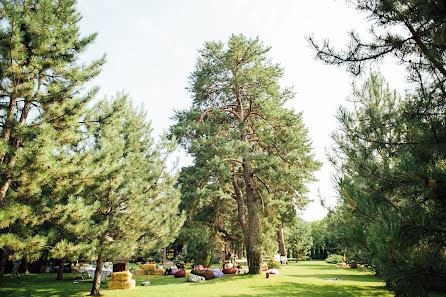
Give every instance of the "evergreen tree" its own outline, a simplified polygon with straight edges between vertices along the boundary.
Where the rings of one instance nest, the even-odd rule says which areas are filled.
[[[284,231],[287,245],[290,252],[290,258],[294,257],[297,260],[307,260],[313,243],[312,231],[310,223],[306,222],[300,218],[296,218],[293,222],[289,223],[284,227]]]
[[[91,249],[95,251],[97,258],[97,266],[90,295],[99,295],[100,278],[104,260],[115,256],[126,257],[132,256],[138,251],[146,253],[166,245],[174,240],[184,221],[178,210],[180,199],[178,190],[173,187],[177,178],[172,178],[166,170],[166,154],[174,149],[173,144],[166,143],[154,144],[150,126],[146,123],[145,114],[136,111],[125,96],[119,96],[111,102],[103,101],[98,104],[87,118],[87,136],[83,147],[88,154],[86,161],[84,188],[79,196],[83,198],[86,205],[93,205],[95,208],[88,231],[83,240],[88,241]],[[100,118],[107,114],[107,120],[94,122],[94,119]]]
[[[267,59],[269,48],[262,45],[258,39],[248,39],[241,35],[232,35],[226,46],[223,42],[207,42],[201,52],[194,71],[190,77],[190,90],[193,97],[193,107],[188,111],[178,112],[176,116],[178,123],[171,128],[172,133],[179,136],[183,144],[194,157],[196,162],[207,162],[203,169],[211,178],[203,183],[214,183],[217,179],[226,184],[231,184],[231,188],[222,188],[221,192],[227,192],[234,197],[237,203],[239,221],[243,234],[250,272],[255,274],[259,272],[264,241],[263,235],[269,227],[266,223],[270,202],[285,197],[297,205],[305,204],[305,181],[312,179],[311,172],[318,167],[311,154],[306,130],[302,123],[301,115],[284,107],[285,102],[293,96],[291,89],[281,89],[278,82],[284,71],[280,67]],[[196,155],[202,146],[208,150],[206,159],[198,161]]]
[[[54,171],[56,164],[53,153],[56,143],[70,143],[73,139],[72,133],[79,127],[78,123],[85,104],[97,93],[95,88],[81,96],[81,89],[84,84],[99,73],[99,69],[104,60],[103,58],[86,65],[77,63],[79,55],[95,38],[95,34],[84,37],[80,36],[78,25],[80,18],[74,7],[75,0],[26,0],[22,1],[2,0],[0,4],[0,131],[0,215],[1,221],[0,240],[1,264],[4,264],[6,253],[11,255],[17,252],[16,257],[38,251],[45,244],[46,238],[30,230],[42,223],[46,219],[41,210],[45,211],[48,198],[42,196],[42,185],[47,183]],[[0,276],[4,266],[0,265]]]
[[[413,110],[413,99],[404,99],[391,91],[380,76],[374,74],[361,88],[357,88],[354,93],[356,105],[354,110],[341,109],[338,116],[343,128],[335,135],[336,145],[336,154],[332,158],[339,168],[339,190],[342,194],[343,208],[339,229],[346,244],[358,259],[374,266],[399,296],[427,296],[430,290],[439,289],[446,272],[446,259],[444,255],[446,234],[445,215],[445,203],[442,182],[445,177],[444,154],[439,153],[436,141],[427,119],[432,115],[419,116],[419,110]],[[446,136],[443,119],[436,119],[435,127],[444,127],[438,131],[437,137],[444,146]]]
[[[326,41],[321,47],[310,37],[311,42],[317,51],[318,57],[330,64],[345,65],[354,75],[363,73],[367,64],[381,59],[387,55],[395,56],[402,65],[406,65],[411,88],[403,98],[390,90],[380,76],[374,74],[363,87],[354,90],[355,110],[341,109],[338,116],[342,128],[335,136],[336,144],[333,162],[342,170],[338,178],[342,202],[340,226],[345,227],[343,234],[345,240],[358,257],[374,265],[399,296],[427,296],[429,291],[441,287],[446,265],[446,229],[444,224],[446,183],[445,152],[446,125],[445,106],[446,55],[445,38],[446,7],[444,1],[374,1],[358,0],[353,2],[357,9],[367,13],[376,29],[372,29],[371,41],[365,43],[356,33],[351,33],[352,40],[345,51],[337,51]]]

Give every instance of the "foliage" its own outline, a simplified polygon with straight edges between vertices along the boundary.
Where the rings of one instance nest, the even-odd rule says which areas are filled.
[[[306,222],[302,219],[296,218],[293,224],[287,224],[285,228],[286,245],[292,256],[293,257],[299,260],[306,260],[308,257],[309,251],[313,244],[313,239],[311,231],[312,231],[310,223]]]
[[[341,263],[342,261],[343,256],[342,255],[334,254],[330,254],[325,260],[325,262],[332,264],[334,264]]]
[[[73,170],[72,166],[63,167],[68,164],[54,153],[76,141],[79,124],[85,106],[95,95],[97,87],[85,92],[82,86],[98,74],[104,58],[96,60],[89,64],[78,64],[78,57],[95,38],[95,34],[84,37],[80,36],[78,24],[80,16],[74,9],[75,1],[69,0],[18,1],[2,0],[0,4],[0,94],[0,216],[1,220],[0,241],[0,249],[11,257],[20,258],[25,255],[29,259],[35,259],[50,238],[45,229],[40,228],[52,215],[51,205],[60,199],[68,180],[64,180]],[[56,188],[52,188],[56,179],[58,184]],[[4,269],[0,269],[0,277]],[[65,193],[70,192],[69,186]]]
[[[229,207],[236,208],[237,212],[231,211],[233,219],[223,220],[231,227],[235,227],[233,223],[235,216],[242,234],[251,273],[257,273],[260,268],[260,257],[270,238],[275,238],[277,227],[287,214],[295,215],[295,207],[301,207],[307,203],[305,182],[312,179],[312,171],[319,167],[319,163],[313,160],[310,145],[301,115],[284,107],[285,102],[293,97],[292,91],[287,88],[282,89],[278,82],[284,71],[278,65],[272,63],[267,56],[269,48],[264,46],[258,39],[248,39],[242,35],[232,35],[226,44],[219,42],[207,42],[201,51],[194,71],[190,77],[190,90],[193,97],[193,104],[190,110],[177,112],[176,116],[177,124],[171,127],[171,133],[178,136],[180,142],[194,158],[194,166],[184,169],[187,182],[181,184],[186,187],[196,187],[190,190],[182,189],[184,199],[193,199],[188,205],[192,208],[190,214],[207,209],[215,209],[212,213],[222,214],[221,208]],[[234,235],[238,228],[233,228],[232,233],[225,230],[225,235]],[[210,216],[210,221],[214,222],[215,216]]]
[[[269,261],[268,263],[267,261],[268,269],[281,269],[282,267],[281,263],[277,261]]]
[[[184,221],[178,210],[180,199],[178,190],[174,187],[176,179],[168,174],[165,163],[167,154],[174,149],[174,145],[164,141],[159,144],[155,144],[150,127],[145,118],[145,114],[135,110],[125,95],[119,95],[109,102],[105,100],[98,103],[86,118],[86,139],[81,145],[85,155],[85,165],[83,173],[85,178],[81,195],[87,205],[95,205],[95,210],[91,215],[88,234],[82,239],[90,244],[90,248],[95,250],[98,260],[99,274],[103,259],[116,256],[130,257],[138,253],[145,254],[168,244],[175,239]],[[98,284],[95,280],[91,295],[98,294]],[[98,122],[93,120],[106,115],[106,120]]]
[[[446,186],[445,145],[446,141],[445,90],[446,71],[444,67],[446,59],[445,35],[446,7],[442,1],[372,1],[358,0],[353,2],[357,9],[367,13],[373,24],[371,41],[365,42],[355,33],[351,33],[352,39],[345,51],[335,51],[327,41],[321,47],[310,37],[319,58],[329,63],[346,66],[354,74],[364,73],[364,65],[381,59],[390,54],[406,67],[411,87],[403,97],[391,90],[380,75],[374,74],[361,86],[354,88],[352,101],[354,105],[352,109],[340,108],[338,118],[341,128],[334,136],[336,143],[331,161],[338,167],[338,188],[341,198],[338,226],[344,242],[361,262],[372,264],[399,296],[427,296],[430,291],[445,287],[442,281],[446,272],[446,257],[444,252],[446,244],[445,201]]]

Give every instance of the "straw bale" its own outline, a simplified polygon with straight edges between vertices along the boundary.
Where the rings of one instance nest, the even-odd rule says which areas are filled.
[[[127,281],[110,281],[108,284],[108,289],[112,290],[117,289],[126,289],[126,290],[135,288],[136,282],[135,280],[129,280]]]
[[[132,278],[132,274],[130,272],[126,271],[122,272],[116,272],[112,273],[111,278],[112,281],[126,281],[131,279]]]
[[[134,274],[137,275],[145,275],[147,274],[145,270],[141,269],[138,269],[134,271]]]

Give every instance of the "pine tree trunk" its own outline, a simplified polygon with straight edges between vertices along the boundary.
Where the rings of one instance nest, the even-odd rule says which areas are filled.
[[[101,253],[98,256],[96,269],[95,271],[92,288],[91,291],[90,296],[100,296],[100,290],[101,278],[103,263],[103,259]]]
[[[29,269],[29,257],[30,256],[26,255],[24,257],[24,263],[25,261],[24,266],[25,270],[24,274],[27,275],[29,275],[30,274]]]
[[[287,255],[287,253],[285,243],[284,235],[282,226],[279,226],[278,230],[277,231],[278,242],[280,255],[286,257]]]
[[[249,271],[250,274],[258,274],[260,271],[261,260],[262,254],[260,238],[260,227],[259,214],[261,210],[256,201],[248,201],[248,217],[249,235],[248,239],[249,241],[249,245],[247,248]]]
[[[6,265],[7,256],[4,250],[2,249],[0,249],[0,281],[3,277],[4,271],[5,271]]]
[[[56,280],[63,280],[63,277],[64,267],[66,259],[64,258],[60,260],[60,264],[59,266]]]

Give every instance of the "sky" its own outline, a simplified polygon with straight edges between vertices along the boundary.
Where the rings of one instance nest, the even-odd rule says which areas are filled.
[[[241,34],[253,38],[258,36],[265,45],[271,46],[270,58],[284,68],[285,74],[281,82],[281,86],[294,86],[296,97],[288,103],[287,107],[303,113],[304,122],[307,127],[316,158],[324,164],[314,176],[319,180],[309,185],[308,197],[313,201],[300,213],[303,219],[310,221],[322,219],[328,212],[320,205],[319,197],[323,197],[328,206],[335,206],[337,195],[332,181],[333,167],[327,162],[326,154],[332,145],[330,136],[338,126],[335,116],[340,105],[348,106],[347,99],[351,93],[353,77],[343,68],[327,65],[315,59],[315,53],[305,38],[313,34],[318,40],[329,39],[340,49],[349,41],[347,32],[352,29],[365,35],[371,24],[366,22],[366,17],[347,5],[345,0],[324,0],[303,1],[291,0],[149,0],[78,0],[77,6],[83,18],[80,24],[82,35],[98,32],[98,37],[82,57],[86,62],[106,54],[107,60],[102,72],[92,83],[101,87],[99,98],[112,96],[121,91],[127,93],[137,105],[146,110],[155,133],[160,134],[173,123],[171,119],[176,110],[186,109],[191,105],[192,99],[186,88],[188,84],[188,77],[193,70],[200,49],[206,41],[227,41],[231,34]],[[403,69],[388,59],[377,66],[393,87],[401,90],[406,85]],[[180,165],[188,165],[191,159],[180,152]]]

